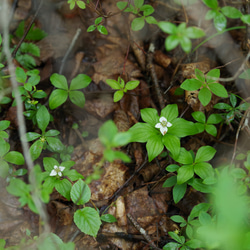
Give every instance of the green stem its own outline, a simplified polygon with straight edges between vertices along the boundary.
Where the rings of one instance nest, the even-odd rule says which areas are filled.
[[[224,30],[215,34],[214,34],[206,39],[195,47],[191,53],[195,52],[197,49],[205,43],[213,38],[226,32],[229,31],[237,29],[243,29],[247,27],[245,26],[239,26],[235,27],[232,27]]]

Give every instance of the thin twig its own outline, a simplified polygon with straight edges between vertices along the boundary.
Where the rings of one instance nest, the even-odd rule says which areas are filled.
[[[43,3],[43,0],[41,0],[37,9],[31,21],[25,31],[22,37],[14,50],[11,55],[13,59],[14,58],[15,58],[17,52],[21,45],[25,39],[33,24]]]
[[[73,38],[69,47],[65,54],[65,56],[63,58],[60,69],[59,70],[59,74],[62,74],[65,64],[66,61],[68,57],[76,42],[81,32],[81,30],[79,27],[76,32],[74,37]]]

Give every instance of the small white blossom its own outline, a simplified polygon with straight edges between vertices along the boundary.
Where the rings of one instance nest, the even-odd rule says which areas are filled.
[[[165,135],[167,133],[168,129],[168,127],[171,127],[172,125],[170,122],[169,123],[165,117],[161,117],[159,120],[160,122],[155,125],[155,128],[159,128],[161,133],[163,134],[161,135]]]
[[[62,175],[62,173],[65,168],[66,167],[59,166],[59,167],[55,165],[53,170],[51,171],[50,176],[56,176],[57,175],[61,177]]]

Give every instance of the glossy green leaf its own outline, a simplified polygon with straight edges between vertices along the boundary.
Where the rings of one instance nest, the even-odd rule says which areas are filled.
[[[108,34],[108,32],[105,26],[101,25],[99,25],[98,24],[97,29],[101,34],[106,35]]]
[[[213,177],[214,175],[214,171],[211,165],[212,164],[210,164],[206,162],[202,162],[195,164],[194,168],[194,172],[202,179],[205,179],[209,177]]]
[[[43,135],[46,136],[56,136],[60,134],[61,133],[57,130],[52,129],[48,131]]]
[[[187,136],[196,134],[199,132],[193,122],[190,122],[182,118],[178,118],[173,121],[173,124],[169,129],[167,133],[170,134],[174,135],[180,138],[182,137],[186,137]]]
[[[55,189],[64,197],[68,200],[70,200],[70,190],[71,192],[72,185],[69,180],[65,179],[61,179],[63,180],[57,180],[55,184]]]
[[[83,205],[89,201],[91,196],[91,192],[89,187],[88,186],[83,180],[79,179],[72,187],[70,192],[70,196],[73,202],[77,205]]]
[[[197,121],[201,123],[205,123],[206,121],[206,117],[204,113],[200,111],[196,111],[192,113],[192,117]]]
[[[205,131],[209,134],[210,134],[215,137],[216,137],[217,133],[217,128],[213,125],[207,124],[205,127]]]
[[[17,82],[25,84],[24,83],[26,82],[27,78],[27,76],[24,70],[22,69],[24,68],[18,67],[17,67],[15,71],[16,78]]]
[[[150,5],[147,4],[143,5],[140,9],[140,11],[143,11],[143,15],[146,16],[147,16],[151,15],[154,11],[154,8]]]
[[[166,118],[168,122],[172,122],[177,116],[178,118],[179,111],[178,113],[178,108],[177,104],[170,104],[168,105],[164,108],[163,108],[161,112],[161,116],[162,116]]]
[[[178,46],[180,42],[178,36],[176,35],[170,35],[170,37],[169,35],[165,41],[165,47],[167,51],[171,51],[172,50]]]
[[[173,156],[173,158],[177,158],[179,154],[180,150],[180,142],[179,138],[173,135],[171,135],[167,133],[167,134],[164,135],[162,139],[163,143],[168,150],[170,151]]]
[[[46,107],[44,106],[45,105],[41,106],[38,110],[36,114],[36,118],[37,122],[39,128],[41,129],[42,133],[44,133],[49,123],[50,119],[50,115]]]
[[[217,81],[217,78],[216,80],[210,79],[209,78],[209,77],[218,78],[220,77],[220,70],[218,69],[213,69],[209,71],[206,75],[207,79],[207,83],[209,83]]]
[[[8,128],[10,124],[10,121],[6,120],[2,120],[1,122],[0,120],[0,130],[4,130]]]
[[[226,28],[227,22],[227,21],[224,15],[218,12],[214,18],[214,23],[216,30],[220,32],[221,31],[222,31]]]
[[[186,221],[183,217],[178,215],[173,215],[175,216],[171,216],[170,219],[177,223],[186,223]]]
[[[179,168],[180,167],[176,164],[171,164],[166,167],[166,171],[170,172],[174,172],[178,170]]]
[[[199,91],[198,97],[202,105],[204,106],[208,105],[211,100],[212,96],[211,92],[205,87],[203,88]]]
[[[160,134],[150,137],[146,145],[147,153],[148,151],[148,161],[150,162],[161,153],[164,147],[163,143],[162,142],[162,136]]]
[[[94,25],[90,25],[87,30],[87,32],[93,32],[96,28],[96,26]]]
[[[37,133],[33,132],[29,132],[25,134],[22,138],[23,141],[28,141],[26,142],[32,141],[39,138],[40,136],[41,138],[41,135]]]
[[[241,20],[245,23],[249,25],[250,25],[250,14],[245,15],[241,16]]]
[[[54,166],[60,166],[57,160],[51,157],[44,157],[43,160],[43,164],[46,171],[50,173],[54,168]]]
[[[46,140],[49,146],[52,150],[54,152],[61,152],[63,150],[64,146],[61,141],[57,138],[51,137],[46,137]]]
[[[87,87],[91,82],[91,78],[88,76],[84,74],[79,74],[73,79],[72,79],[69,90],[76,90]]]
[[[155,125],[159,122],[159,118],[157,110],[152,108],[146,108],[141,110],[141,117],[144,122],[146,122],[152,126],[155,127]]]
[[[68,91],[61,89],[58,89],[54,90],[51,94],[49,98],[49,106],[51,110],[52,108],[52,110],[60,106],[61,105],[67,100],[68,96]]]
[[[175,26],[174,24],[169,22],[162,21],[158,23],[158,25],[162,31],[168,34],[176,34],[177,30],[176,24]]]
[[[177,182],[177,176],[172,176],[168,178],[164,183],[162,187],[170,187],[174,186]]]
[[[209,146],[203,146],[199,148],[196,154],[195,163],[207,161],[211,160],[214,156],[216,152],[216,151],[213,147]]]
[[[138,31],[140,30],[144,27],[145,23],[145,22],[143,17],[139,17],[134,19],[133,20],[131,24],[131,27],[133,31]]]
[[[121,86],[120,85],[116,80],[112,79],[106,79],[106,82],[111,88],[116,90],[121,89]]]
[[[184,183],[180,185],[176,184],[173,189],[173,198],[175,203],[178,203],[184,196],[186,192],[187,185],[188,184]]]
[[[117,102],[121,100],[124,94],[124,92],[119,90],[114,93],[114,97],[112,98],[114,98],[114,102]]]
[[[214,105],[214,108],[219,109],[223,109],[228,110],[232,109],[232,106],[226,103],[218,103]]]
[[[185,165],[181,167],[180,167],[177,172],[178,172],[177,179],[177,183],[178,185],[182,184],[186,182],[194,176],[194,170],[193,165]]]
[[[84,9],[86,8],[86,6],[84,2],[82,1],[77,1],[76,4],[77,4],[79,8]]]
[[[5,155],[3,159],[8,162],[14,164],[19,165],[23,165],[24,163],[24,159],[23,155],[19,152],[15,151],[11,151],[9,152]]]
[[[202,0],[205,5],[207,5],[207,7],[214,9],[216,9],[218,6],[218,1],[216,0]]]
[[[193,78],[191,79],[186,79],[180,86],[181,88],[185,90],[190,91],[199,90],[197,89],[201,88],[202,84],[199,80]]]
[[[182,164],[192,164],[193,162],[193,157],[191,153],[185,149],[186,148],[181,147],[180,152],[178,158],[174,159],[178,162]]]
[[[66,79],[65,76],[55,73],[51,75],[50,80],[53,86],[55,86],[56,88],[65,89],[63,90],[68,90],[68,84]]]
[[[96,237],[98,232],[100,228],[101,222],[100,217],[98,213],[95,209],[89,207],[85,207],[85,208],[77,210],[74,215],[74,221],[77,226],[83,233]]]
[[[228,93],[224,86],[218,83],[210,83],[209,85],[209,89],[216,95],[220,97],[226,98],[228,97]]]
[[[234,7],[229,6],[225,6],[221,8],[221,12],[227,17],[232,18],[239,18],[244,14],[240,13],[242,12],[240,11]]]
[[[85,103],[85,98],[84,94],[80,91],[70,91],[69,94],[69,98],[73,104],[74,104],[82,108],[84,107]]]
[[[127,82],[125,87],[126,87],[127,90],[132,90],[136,88],[140,83],[140,81],[130,81],[128,82]]]
[[[112,223],[117,221],[117,220],[113,215],[109,214],[105,214],[101,216],[101,220],[105,222]]]
[[[43,149],[43,143],[40,139],[36,141],[31,145],[30,150],[30,152],[32,160],[36,160],[40,155]]]
[[[217,124],[221,122],[223,120],[220,114],[212,114],[208,117],[207,122],[207,124]]]

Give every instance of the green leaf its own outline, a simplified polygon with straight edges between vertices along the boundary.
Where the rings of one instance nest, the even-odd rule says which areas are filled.
[[[51,94],[49,98],[49,106],[51,110],[52,108],[52,110],[56,108],[62,104],[67,100],[68,96],[68,91],[61,89],[58,89],[54,90]]]
[[[82,1],[77,1],[76,4],[77,4],[79,8],[84,9],[86,8],[86,6],[84,2]]]
[[[218,103],[214,105],[214,108],[219,109],[223,109],[228,110],[232,109],[232,106],[228,105],[230,104],[224,103]]]
[[[65,89],[63,90],[68,90],[68,86],[67,81],[65,77],[65,76],[55,73],[51,75],[50,80],[53,86],[55,86],[56,88]]]
[[[199,80],[195,79],[187,79],[179,86],[183,89],[188,91],[192,91],[197,90],[201,88],[202,84]]]
[[[31,55],[27,54],[21,54],[18,52],[15,59],[26,69],[30,69],[36,66],[36,62],[34,58]]]
[[[241,20],[245,23],[249,25],[250,25],[250,14],[245,15],[241,16]]]
[[[233,7],[229,6],[225,6],[221,8],[221,12],[227,17],[232,18],[240,18],[243,14],[237,9]]]
[[[166,244],[163,248],[163,250],[175,250],[180,248],[181,246],[181,244],[174,242],[170,242]]]
[[[73,202],[77,205],[83,205],[89,201],[91,197],[91,193],[90,189],[86,183],[83,180],[79,179],[73,186],[71,189],[70,194],[70,196]]]
[[[162,187],[170,187],[174,186],[177,182],[177,176],[172,176],[168,178],[164,183]]]
[[[5,120],[1,120],[3,121],[0,121],[0,131],[3,130],[7,129],[9,127],[10,123],[10,121]]]
[[[158,25],[162,31],[168,34],[175,34],[177,33],[177,29],[176,25],[169,22],[166,22],[162,21],[158,23]],[[177,46],[176,44],[175,48]]]
[[[150,137],[146,145],[146,147],[148,154],[148,161],[150,162],[161,153],[164,147],[163,143],[162,142],[162,137],[159,133],[159,135],[157,135]]]
[[[131,26],[132,30],[134,31],[138,31],[142,29],[144,27],[145,23],[144,19],[143,17],[140,17],[136,18],[132,21]]]
[[[169,172],[174,172],[178,170],[179,168],[180,167],[176,164],[171,164],[167,166],[166,170]]]
[[[144,4],[144,0],[134,0],[134,5],[135,7],[140,9],[143,5]]]
[[[168,233],[172,239],[173,239],[178,242],[182,244],[185,242],[185,239],[183,243],[183,239],[182,236],[180,236],[174,232],[168,232]]]
[[[197,68],[195,70],[195,75],[197,79],[203,83],[205,82],[205,76],[203,72]]]
[[[70,91],[69,93],[69,97],[72,103],[82,108],[84,107],[85,103],[85,97],[83,93],[79,91]]]
[[[191,40],[187,37],[183,36],[180,41],[180,44],[182,48],[184,51],[185,52],[187,53],[191,51],[192,45]]]
[[[33,55],[34,56],[40,57],[40,50],[38,46],[32,43],[22,43],[20,47],[20,51],[23,53],[28,53]]]
[[[23,165],[24,163],[24,159],[23,155],[19,152],[15,151],[11,151],[9,152],[5,155],[3,159],[8,162],[14,164],[19,165]]]
[[[117,102],[121,100],[124,94],[124,92],[122,91],[117,91],[114,93],[114,97],[112,98],[114,98],[114,102]]]
[[[205,126],[205,131],[209,134],[210,134],[215,137],[216,137],[217,133],[217,128],[213,125],[209,125],[209,124]]]
[[[227,90],[226,90],[224,86],[218,83],[211,83],[208,85],[210,90],[216,95],[220,97],[222,97],[227,98],[228,96]]]
[[[148,24],[157,24],[158,23],[156,19],[152,16],[147,16],[145,19]]]
[[[184,183],[180,185],[176,184],[173,189],[173,198],[175,203],[177,204],[184,196],[186,191],[187,185],[188,184]]]
[[[200,178],[205,179],[209,177],[213,177],[214,175],[214,171],[211,165],[211,164],[205,162],[201,162],[196,164],[195,163],[194,170],[194,171]]]
[[[0,160],[0,167],[1,165],[0,170],[0,177],[4,178],[5,179],[9,174],[9,164],[5,161],[1,159]]]
[[[87,32],[93,32],[96,28],[96,26],[94,25],[90,25],[87,30]]]
[[[115,135],[111,143],[112,143],[112,147],[124,146],[124,145],[128,144],[131,140],[131,134],[128,132],[122,132],[115,134]]]
[[[45,105],[41,106],[38,110],[36,114],[36,118],[37,122],[39,128],[41,129],[42,133],[44,133],[49,123],[50,119],[50,115],[46,107],[44,106]]]
[[[91,82],[92,81],[90,77],[84,74],[80,74],[78,75],[73,79],[72,79],[69,90],[76,90],[87,87]]]
[[[177,172],[178,172],[177,179],[177,183],[178,185],[182,184],[186,182],[194,176],[194,170],[193,165],[185,165],[181,167],[180,167]]]
[[[206,122],[206,118],[204,113],[200,111],[196,111],[192,113],[192,117],[197,121],[201,123],[205,123]]]
[[[65,168],[64,173],[64,175],[68,177],[71,181],[75,181],[79,179],[83,179],[84,177],[74,169],[70,170],[66,170]],[[61,166],[63,166],[62,163]]]
[[[131,142],[139,142],[143,143],[147,141],[150,137],[161,133],[149,124],[145,123],[139,123],[141,122],[137,123],[129,129],[129,132],[131,132]]]
[[[108,34],[108,32],[105,26],[101,25],[99,25],[98,24],[97,29],[101,34],[106,35]]]
[[[220,76],[220,70],[218,69],[212,69],[214,70],[210,70],[206,75],[207,79],[207,83],[212,83],[216,81],[217,80],[210,79],[210,77],[215,78],[219,78]]]
[[[180,150],[180,142],[179,138],[173,135],[171,135],[167,133],[163,136],[162,141],[166,148],[170,151],[173,156],[173,158],[177,158],[179,154]]]
[[[201,29],[197,27],[188,27],[186,30],[186,36],[187,34],[188,38],[193,39],[201,38],[201,37],[205,36],[205,32]]]
[[[166,133],[170,134],[175,135],[178,137],[185,137],[191,135],[197,134],[199,132],[194,124],[194,123],[188,121],[182,118],[178,118],[173,121],[173,126],[170,127],[168,132]]]
[[[216,152],[216,151],[213,147],[209,146],[201,146],[203,147],[199,148],[196,154],[195,163],[206,161],[207,161],[211,160],[214,156]]]
[[[230,102],[234,108],[235,107],[236,107],[237,102],[237,98],[236,95],[232,94],[230,94]]]
[[[55,182],[55,187],[58,192],[64,197],[68,200],[70,200],[70,193],[72,186],[72,185],[69,180],[65,179],[61,179],[63,180],[57,180],[56,184]]]
[[[36,160],[40,155],[43,149],[43,143],[40,139],[36,141],[31,145],[30,150],[30,152],[32,160]]]
[[[124,1],[120,1],[116,3],[117,7],[121,10],[125,9],[125,8],[128,4],[128,2]]]
[[[171,104],[167,105],[163,110],[162,108],[161,115],[161,116],[165,117],[167,120],[167,121],[171,123],[178,115],[179,114],[178,109],[178,108],[177,104]],[[157,122],[159,122],[158,120]]]
[[[3,138],[7,139],[9,137],[8,133],[4,131],[0,131],[0,139],[4,139]]]
[[[178,46],[180,42],[178,36],[176,35],[170,35],[170,37],[169,35],[165,41],[165,47],[167,51],[171,51],[172,50]]]
[[[24,70],[22,69],[24,68],[17,67],[15,71],[16,79],[17,82],[25,84],[24,83],[26,82],[27,78],[27,76]]]
[[[101,220],[105,222],[112,223],[117,221],[117,220],[113,215],[109,214],[105,214],[101,216]]]
[[[155,127],[155,125],[159,122],[159,118],[157,110],[152,108],[146,108],[141,110],[141,117],[144,122],[146,122],[152,126]]]
[[[210,9],[212,10],[208,10],[205,16],[205,20],[209,20],[214,19],[217,14],[217,12],[218,11],[214,10]]]
[[[63,150],[64,146],[61,141],[57,138],[51,137],[46,137],[46,140],[49,146],[52,150],[54,152],[58,152],[58,153]]]
[[[26,142],[32,141],[39,138],[40,136],[41,138],[41,135],[37,133],[33,132],[29,132],[25,134],[22,138],[23,141],[28,141]]]
[[[177,223],[186,223],[186,221],[183,217],[178,215],[173,215],[175,216],[171,216],[170,219]]]
[[[140,9],[140,11],[143,11],[143,15],[146,16],[147,16],[151,15],[154,11],[154,8],[150,5],[147,4],[143,5]]]
[[[96,237],[101,224],[101,221],[98,212],[94,209],[89,207],[85,207],[85,208],[77,210],[74,214],[74,221],[77,226],[80,230],[86,234]]]
[[[127,81],[125,88],[128,90],[132,90],[136,88],[140,83],[140,81],[129,81],[128,83]]]
[[[193,207],[193,208],[188,218],[188,221],[190,221],[194,219],[196,217],[198,217],[201,211],[205,212],[209,211],[208,210],[211,206],[211,204],[207,203],[201,203],[197,205]]]
[[[211,100],[212,96],[212,95],[208,88],[205,87],[203,88],[199,91],[198,98],[203,106],[204,106],[208,105]]]
[[[118,130],[115,124],[112,120],[107,120],[100,128],[98,134],[100,140],[102,144],[106,146],[107,147],[112,145],[112,142],[115,136],[118,132]]]
[[[190,248],[195,249],[200,249],[203,247],[204,243],[201,241],[197,239],[192,239],[188,241],[184,244],[189,247],[190,250]]]
[[[121,89],[121,86],[120,85],[116,80],[112,79],[106,79],[106,82],[111,88],[116,90]]]
[[[57,130],[54,130],[52,129],[48,131],[43,135],[47,137],[48,136],[56,136],[60,134],[61,133]]]
[[[227,22],[227,21],[224,15],[218,12],[215,17],[214,19],[214,23],[216,30],[220,32],[221,31],[222,31],[226,28]]]
[[[177,159],[174,159],[178,162],[182,164],[192,164],[193,162],[193,157],[191,153],[185,149],[186,148],[181,147],[179,155]]]
[[[211,114],[208,119],[207,122],[207,124],[217,124],[221,122],[223,120],[220,114]]]
[[[30,190],[29,185],[28,185],[23,181],[21,179],[16,179],[18,178],[14,179],[11,179],[10,182],[9,186],[6,187],[7,192],[15,196],[21,197],[26,195],[29,194]]]
[[[46,171],[50,173],[54,168],[54,166],[60,166],[57,160],[51,157],[44,157],[43,160],[43,164]]]
[[[209,8],[216,9],[218,7],[218,3],[217,0],[202,0],[204,4],[208,6]]]

